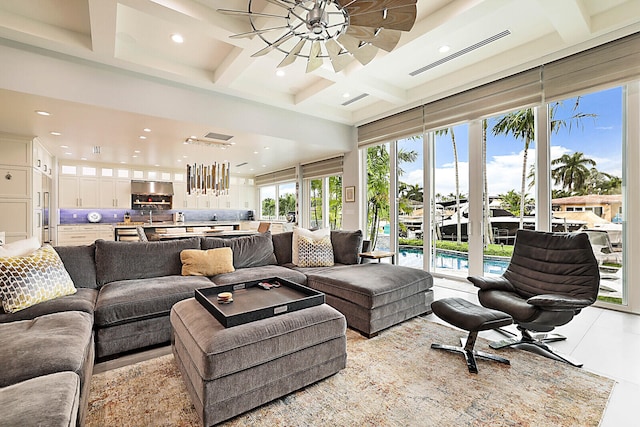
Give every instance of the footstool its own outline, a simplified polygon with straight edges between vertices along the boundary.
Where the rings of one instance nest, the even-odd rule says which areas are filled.
[[[465,356],[469,372],[478,374],[476,361],[476,357],[506,364],[510,364],[509,360],[498,356],[474,349],[475,342],[479,331],[494,329],[511,324],[513,320],[511,316],[505,313],[495,310],[476,305],[466,300],[459,298],[447,298],[435,301],[431,305],[434,314],[451,324],[461,329],[469,331],[468,339],[461,338],[462,347],[439,344],[432,344],[431,348],[444,350],[461,353]]]
[[[205,426],[216,424],[337,373],[346,366],[346,321],[343,315],[328,305],[324,304],[232,327],[226,328],[195,299],[191,298],[174,304],[170,314],[172,329],[172,350],[196,410]]]
[[[319,272],[307,272],[307,286],[324,293],[327,303],[345,315],[349,326],[369,338],[375,336],[382,330],[416,316],[430,312],[430,304],[433,300],[433,278],[429,273],[419,269],[382,263],[371,263],[332,268]]]

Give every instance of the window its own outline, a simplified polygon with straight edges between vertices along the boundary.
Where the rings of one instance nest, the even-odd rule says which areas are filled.
[[[275,215],[276,209],[275,205],[276,195],[276,186],[265,186],[259,188],[260,196],[260,219],[275,219]]]
[[[278,185],[278,219],[287,221],[287,215],[293,213],[295,216],[296,208],[296,192],[295,183],[287,183]]]
[[[61,174],[68,175],[76,175],[77,173],[77,166],[63,165],[61,167]]]
[[[84,176],[96,176],[97,172],[97,169],[94,167],[87,167],[83,166],[81,169],[83,177]]]
[[[101,176],[104,177],[113,177],[113,169],[111,168],[102,168],[101,171]]]

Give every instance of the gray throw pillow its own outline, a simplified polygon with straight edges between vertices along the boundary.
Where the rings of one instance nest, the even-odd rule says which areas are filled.
[[[201,249],[204,250],[226,247],[230,247],[233,252],[233,265],[235,269],[254,267],[277,264],[270,232],[255,235],[230,238],[226,238],[206,237],[202,238]]]
[[[363,235],[361,230],[354,231],[332,230],[331,233],[331,239],[334,255],[334,262],[342,264],[357,264],[359,260],[358,253],[360,253],[362,247]]]

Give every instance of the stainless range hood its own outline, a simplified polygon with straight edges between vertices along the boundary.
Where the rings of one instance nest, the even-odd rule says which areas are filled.
[[[153,196],[155,195],[162,196],[172,196],[174,193],[173,186],[173,182],[151,181],[141,181],[131,180],[131,191],[132,195],[143,195],[147,196],[149,195]]]
[[[172,208],[173,197],[174,191],[172,182],[148,181],[141,181],[131,180],[131,208],[135,210],[142,210],[146,209],[157,210],[167,210]]]

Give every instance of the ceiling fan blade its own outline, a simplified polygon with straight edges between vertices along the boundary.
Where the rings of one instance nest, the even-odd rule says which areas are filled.
[[[400,31],[384,29],[377,30],[369,27],[361,27],[351,26],[347,29],[346,34],[356,39],[370,43],[377,47],[389,52],[391,52],[397,45],[400,39],[402,33]]]
[[[281,62],[277,67],[278,68],[284,67],[289,65],[294,62],[297,58],[298,53],[300,52],[307,40],[305,39],[301,39],[296,45],[287,55]]]
[[[363,65],[368,64],[376,55],[378,51],[378,48],[370,44],[366,43],[361,46],[360,41],[346,34],[342,34],[338,39],[338,42],[349,52]]]
[[[351,25],[372,27],[374,28],[383,27],[387,29],[392,29],[404,31],[410,31],[415,22],[417,11],[416,5],[417,1],[413,0],[336,0],[349,14]]]
[[[286,19],[286,16],[270,14],[254,12],[243,11],[223,9],[217,9],[217,12],[227,15],[232,15],[252,17],[258,17],[279,18]]]
[[[335,72],[337,73],[341,71],[350,63],[355,59],[347,52],[343,52],[341,55],[342,47],[333,39],[329,39],[325,44],[330,59]]]
[[[275,27],[264,29],[251,31],[246,33],[242,33],[229,36],[229,38],[247,38],[252,37],[256,35],[261,34],[272,31],[278,30],[289,29],[289,27],[287,26],[281,26],[279,27]]]
[[[410,31],[415,22],[416,16],[416,9],[415,5],[392,9],[388,9],[386,15],[381,11],[361,13],[350,15],[350,25],[373,27],[375,28],[382,27],[389,29],[405,31]]]
[[[314,41],[311,47],[306,70],[306,73],[309,73],[320,67],[324,61],[319,56],[321,49],[320,42]]]
[[[268,46],[253,54],[251,57],[255,57],[262,56],[270,52],[279,46],[293,37],[293,33],[288,33]]]

